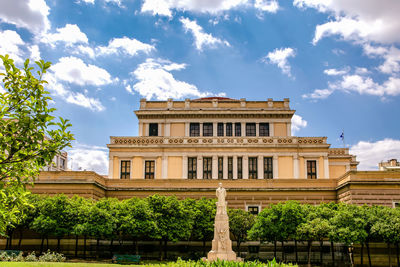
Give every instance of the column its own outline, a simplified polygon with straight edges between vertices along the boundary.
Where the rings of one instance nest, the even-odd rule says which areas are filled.
[[[291,133],[291,122],[287,123],[287,136],[292,136]]]
[[[109,158],[109,169],[108,178],[114,178],[113,175],[113,158],[115,157],[111,156]],[[74,166],[71,166],[71,170],[72,168]]]
[[[185,156],[182,156],[182,177],[183,179],[187,179],[188,169],[188,159],[187,155],[183,155]]]
[[[279,156],[275,155],[273,157],[273,177],[274,179],[279,178],[278,175],[278,157]]]
[[[163,135],[161,131],[161,127],[162,129],[161,125],[163,124],[159,123],[157,124],[158,128],[158,136],[162,136]]]
[[[189,122],[185,122],[185,137],[188,137],[189,135]]]
[[[213,137],[216,137],[217,135],[217,122],[213,122]]]
[[[246,124],[243,122],[241,122],[241,135],[242,137],[246,136],[246,126],[245,128]]]
[[[167,179],[168,173],[168,157],[164,155],[162,157],[162,163],[161,178],[163,179]]]
[[[294,171],[293,175],[295,179],[298,179],[299,177],[299,161],[298,156],[296,153],[293,157],[293,161]]]
[[[228,179],[228,158],[229,157],[225,156],[223,158],[223,179]]]
[[[149,124],[147,123],[143,123],[143,135],[141,136],[148,136],[148,130]]]
[[[200,155],[197,159],[197,179],[203,179],[203,159]]]
[[[199,123],[200,132],[200,136],[203,136],[203,123]]]
[[[243,174],[243,179],[248,179],[248,156],[243,156],[243,164],[242,168]]]
[[[329,163],[328,158],[326,155],[324,158],[324,172],[325,178],[329,179],[330,178],[329,175]]]
[[[264,168],[263,163],[263,156],[259,155],[258,157],[257,168],[258,172],[257,177],[259,179],[263,179],[264,177],[263,166]]]
[[[218,179],[218,158],[217,156],[213,156],[212,159],[212,179]]]
[[[270,136],[274,136],[274,123],[269,123],[269,126]]]
[[[143,136],[143,123],[139,123],[139,129],[138,132],[139,130],[138,136]]]
[[[170,123],[165,123],[164,130],[164,136],[169,137],[170,135]]]
[[[259,123],[256,123],[256,135],[258,138],[259,134]]]
[[[237,156],[235,156],[237,155],[233,156],[233,179],[237,179],[237,168],[238,170],[237,165]]]

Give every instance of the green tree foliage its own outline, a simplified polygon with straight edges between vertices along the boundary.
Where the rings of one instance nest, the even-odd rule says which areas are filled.
[[[229,221],[230,231],[234,237],[237,243],[237,252],[240,253],[240,247],[241,243],[246,241],[247,239],[247,232],[251,229],[254,224],[256,219],[254,215],[248,212],[241,209],[229,209],[228,211]]]
[[[34,68],[29,66],[29,60],[26,60],[22,69],[15,66],[13,60],[7,56],[0,56],[4,66],[5,72],[0,74],[2,81],[0,85],[5,92],[0,93],[0,235],[5,235],[6,228],[17,223],[22,210],[22,206],[27,204],[26,197],[25,185],[37,176],[41,168],[51,163],[53,158],[60,150],[69,145],[73,137],[68,128],[70,124],[61,117],[57,123],[52,113],[56,110],[48,106],[49,94],[44,88],[46,81],[42,80],[42,76],[50,68],[50,62],[36,61],[38,69],[36,77],[32,72]]]

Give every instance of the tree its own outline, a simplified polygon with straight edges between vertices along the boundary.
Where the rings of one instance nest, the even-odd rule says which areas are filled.
[[[41,168],[51,163],[55,155],[63,148],[70,145],[73,136],[67,129],[72,125],[60,117],[59,122],[55,122],[55,118],[51,114],[56,110],[47,106],[50,99],[49,94],[44,88],[46,81],[42,80],[42,76],[50,68],[51,62],[35,61],[38,67],[37,78],[32,72],[34,68],[29,66],[29,60],[25,61],[23,69],[19,69],[9,57],[0,55],[6,73],[0,73],[3,77],[1,87],[6,91],[0,94],[0,220],[0,235],[4,235],[7,227],[16,223],[23,206],[27,204],[25,185],[37,177]]]
[[[201,240],[203,243],[203,257],[206,253],[206,241],[212,240],[214,231],[214,219],[216,212],[216,199],[211,199],[201,198],[193,203],[192,208],[194,215],[193,225],[192,232],[192,238],[197,240]]]
[[[160,240],[160,261],[167,257],[167,241],[174,241],[189,239],[193,222],[192,210],[186,208],[182,201],[180,201],[174,196],[164,196],[154,195],[147,198],[150,208],[153,212],[156,224],[156,230],[153,237]],[[164,242],[164,255],[162,255],[162,242]]]
[[[229,218],[229,222],[230,230],[234,237],[237,243],[237,253],[240,253],[240,247],[241,243],[247,240],[247,232],[251,229],[255,222],[256,218],[254,215],[248,212],[241,209],[229,209],[228,212]]]

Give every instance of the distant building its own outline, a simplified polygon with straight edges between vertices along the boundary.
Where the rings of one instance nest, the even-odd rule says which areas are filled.
[[[400,171],[400,162],[397,161],[397,159],[391,159],[386,162],[380,162],[379,165],[379,170],[382,171]]]
[[[358,163],[355,156],[350,154],[348,148],[332,148],[325,137],[304,137],[292,136],[291,127],[291,120],[296,110],[290,109],[288,98],[281,101],[250,101],[216,97],[210,97],[191,100],[177,101],[151,101],[141,100],[139,109],[135,111],[138,121],[139,136],[111,136],[109,147],[109,171],[107,179],[93,172],[42,172],[32,191],[37,193],[52,194],[59,193],[76,194],[97,199],[103,197],[116,197],[120,199],[135,197],[144,197],[155,194],[175,195],[181,198],[215,197],[215,189],[220,181],[229,193],[227,197],[228,205],[232,208],[242,208],[256,214],[269,204],[292,200],[313,204],[325,202],[343,202],[356,204],[381,205],[392,206],[400,201],[400,172],[376,171],[357,171]]]
[[[67,165],[68,156],[67,152],[63,151],[62,151],[56,155],[53,159],[52,163],[45,167],[44,168],[43,170],[46,171],[66,171],[68,170]]]

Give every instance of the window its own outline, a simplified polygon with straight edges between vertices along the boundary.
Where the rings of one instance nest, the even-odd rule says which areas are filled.
[[[400,202],[396,201],[394,201],[393,204],[393,208],[400,208]]]
[[[60,165],[61,169],[63,169],[64,171],[65,167],[65,159],[61,158],[60,161]]]
[[[256,124],[254,123],[246,123],[246,136],[256,136]]]
[[[264,157],[264,179],[272,179],[273,177],[273,161],[272,157]]]
[[[308,160],[307,163],[307,178],[310,179],[315,179],[317,178],[316,165],[316,160]]]
[[[232,123],[226,123],[226,136],[232,136],[233,132],[232,131]]]
[[[129,179],[130,177],[130,161],[128,160],[123,160],[122,162],[121,160],[121,164],[120,177],[122,179]]]
[[[188,179],[196,179],[197,177],[197,158],[195,157],[189,157],[188,160]]]
[[[238,157],[237,160],[237,179],[241,179],[243,178],[242,169],[242,157]]]
[[[232,157],[228,157],[228,179],[233,179],[233,159]]]
[[[203,160],[203,179],[212,179],[212,158],[210,157],[204,157]]]
[[[259,207],[257,206],[248,206],[248,212],[254,215],[258,215],[259,211]]]
[[[158,136],[158,124],[156,123],[150,123],[149,126],[149,136]]]
[[[200,124],[198,123],[190,123],[190,131],[189,135],[192,136],[200,136]]]
[[[155,175],[155,161],[153,160],[148,160],[146,161],[145,162],[145,179],[154,179]]]
[[[224,124],[222,123],[218,123],[217,126],[217,136],[224,136]]]
[[[223,179],[223,157],[218,157],[218,179]]]
[[[235,123],[235,136],[241,136],[241,123]]]
[[[257,179],[257,162],[258,158],[256,157],[249,157],[248,159],[249,169],[248,167],[249,173],[249,179]]]
[[[203,136],[213,136],[213,124],[211,123],[203,123]]]
[[[269,136],[269,123],[259,123],[259,136]]]

